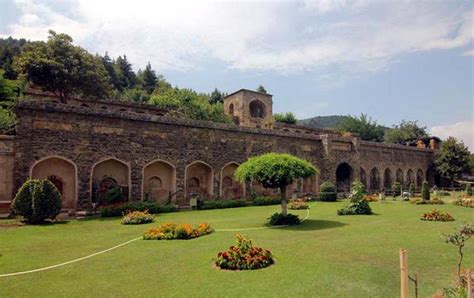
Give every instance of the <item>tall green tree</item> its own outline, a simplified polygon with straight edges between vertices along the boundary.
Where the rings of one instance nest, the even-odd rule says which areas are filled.
[[[435,164],[438,172],[444,177],[449,178],[451,182],[451,186],[455,185],[453,180],[457,178],[469,168],[469,163],[470,153],[468,149],[462,141],[458,141],[455,137],[448,137],[448,139],[441,143],[441,147],[436,156]]]
[[[259,85],[256,90],[258,92],[262,93],[267,94],[267,90],[265,89],[263,85]]]
[[[15,63],[18,73],[28,81],[42,88],[43,90],[51,92],[60,98],[61,102],[66,102],[69,97],[74,94],[86,97],[107,97],[111,89],[108,75],[101,61],[96,57],[90,54],[85,50],[77,46],[73,46],[73,40],[68,34],[59,34],[50,30],[47,42],[34,42],[26,46],[24,50]]]
[[[357,133],[362,140],[380,142],[383,140],[384,133],[384,129],[380,124],[379,126],[375,120],[374,121],[365,114],[361,114],[361,117],[353,116],[349,116],[342,121],[339,127],[340,130],[344,132]]]
[[[114,88],[115,89],[119,90],[120,86],[118,79],[117,71],[116,70],[115,63],[108,54],[108,52],[107,51],[103,57],[101,57],[102,63],[104,67],[107,72],[110,79],[110,82]]]
[[[143,71],[142,70],[138,76],[138,79],[142,88],[143,89],[149,94],[151,94],[154,90],[158,81],[158,78],[155,71],[152,68],[150,62],[148,62],[148,63]]]
[[[116,70],[118,81],[118,85],[119,91],[121,91],[135,87],[135,86],[137,82],[137,77],[135,73],[133,71],[132,66],[127,59],[126,55],[122,56],[124,57],[120,56],[118,57],[115,62]]]
[[[428,136],[426,131],[426,127],[422,127],[418,125],[417,121],[407,121],[403,120],[399,125],[396,125],[392,128],[386,131],[384,137],[384,142],[393,144],[406,145],[417,140],[419,138]]]
[[[269,153],[250,158],[238,167],[235,173],[235,177],[242,183],[250,182],[254,180],[260,183],[266,188],[276,188],[280,189],[282,205],[282,213],[285,217],[287,214],[287,186],[296,180],[313,176],[319,172],[313,165],[306,161],[291,155],[287,154]]]
[[[221,93],[216,87],[213,92],[210,94],[210,98],[209,100],[211,104],[222,103],[223,103],[223,93]]]

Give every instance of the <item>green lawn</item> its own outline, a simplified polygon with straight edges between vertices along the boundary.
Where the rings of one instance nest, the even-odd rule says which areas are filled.
[[[450,233],[464,221],[473,221],[474,210],[447,204],[439,206],[417,205],[399,202],[370,203],[377,216],[336,216],[336,210],[344,203],[314,203],[309,219],[300,226],[240,232],[253,239],[256,245],[271,249],[277,260],[276,264],[264,270],[236,272],[221,271],[212,267],[212,260],[218,252],[225,249],[234,242],[234,232],[217,232],[194,240],[152,241],[139,240],[105,254],[52,270],[20,276],[0,278],[0,297],[98,296],[105,297],[130,296],[142,297],[155,296],[294,296],[371,297],[399,297],[399,248],[408,249],[410,273],[417,273],[420,281],[421,298],[454,281],[457,256],[456,247],[443,243],[441,232]],[[168,221],[197,224],[206,221],[217,229],[241,228],[264,226],[266,217],[278,210],[280,206],[269,206],[203,211],[194,211],[157,215],[156,223],[138,226],[122,226],[117,219],[92,219],[45,226],[5,227],[5,221],[0,221],[0,274],[49,266],[93,253],[137,237],[148,227]],[[456,218],[456,222],[426,222],[419,220],[420,214],[434,207],[448,211]],[[474,239],[466,247],[465,266],[474,267]],[[304,217],[306,210],[294,212]]]

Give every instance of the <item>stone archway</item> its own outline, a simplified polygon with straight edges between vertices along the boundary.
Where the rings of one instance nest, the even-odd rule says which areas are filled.
[[[393,183],[392,180],[392,173],[390,169],[388,168],[387,168],[384,173],[384,181],[383,185],[385,189],[391,189]]]
[[[368,189],[367,180],[367,175],[365,169],[361,167],[360,170],[360,182],[364,185],[365,189]]]
[[[422,186],[422,182],[423,184],[424,178],[423,171],[420,169],[418,169],[416,176],[416,186],[417,188],[421,188]]]
[[[407,172],[406,187],[408,187],[411,185],[409,184],[415,183],[415,177],[414,173],[410,168]]]
[[[110,189],[118,187],[121,189],[122,196],[121,200],[125,201],[129,200],[130,194],[130,171],[129,167],[126,163],[115,158],[108,158],[93,165],[91,177],[91,202],[98,202],[99,197],[106,194]]]
[[[353,172],[352,168],[348,163],[344,162],[337,167],[336,172],[336,184],[337,192],[349,192],[353,178]]]
[[[62,204],[62,208],[73,210],[77,208],[77,169],[75,164],[71,161],[64,158],[54,156],[56,157],[49,157],[41,160],[34,163],[30,170],[30,177],[33,179],[48,179],[53,183],[61,194]]]
[[[142,195],[143,199],[146,199],[161,203],[167,203],[173,196],[176,191],[176,172],[174,166],[169,163],[162,160],[156,160],[151,162],[144,166],[143,171],[143,193]]]
[[[243,184],[234,179],[234,174],[239,165],[235,162],[231,162],[224,166],[221,171],[221,188],[220,195],[222,198],[231,199],[240,198],[245,196],[245,188]]]
[[[376,191],[380,190],[380,177],[379,170],[375,167],[371,170],[370,175],[370,188],[372,191]]]
[[[264,103],[259,100],[254,100],[249,104],[250,116],[253,118],[265,118],[266,114],[266,108]]]
[[[398,169],[396,173],[396,182],[399,182],[402,187],[404,184],[404,178],[403,171],[400,169]]]
[[[213,195],[213,171],[212,167],[205,163],[201,161],[197,161],[192,163],[186,167],[185,176],[185,196],[190,197],[195,195],[204,198],[210,199]]]

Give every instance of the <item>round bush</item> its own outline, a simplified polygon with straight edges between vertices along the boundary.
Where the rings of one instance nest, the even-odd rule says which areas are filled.
[[[60,193],[51,181],[46,179],[44,180],[29,180],[25,182],[19,190],[12,203],[12,208],[15,213],[24,217],[28,222],[35,223],[39,223],[44,222],[45,219],[53,219],[60,213],[62,204]]]
[[[331,202],[335,202],[337,199],[336,187],[335,186],[332,182],[328,181],[324,182],[323,182],[320,187],[319,199],[320,201]]]
[[[336,192],[336,188],[334,184],[333,183],[329,181],[326,181],[322,183],[320,187],[320,192],[330,193],[335,192]]]

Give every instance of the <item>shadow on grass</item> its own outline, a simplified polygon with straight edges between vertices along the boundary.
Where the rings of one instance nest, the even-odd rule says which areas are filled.
[[[327,229],[343,227],[344,226],[348,224],[336,221],[324,220],[318,220],[308,219],[299,225],[290,226],[282,228],[283,229],[287,230],[308,231],[320,230]]]

